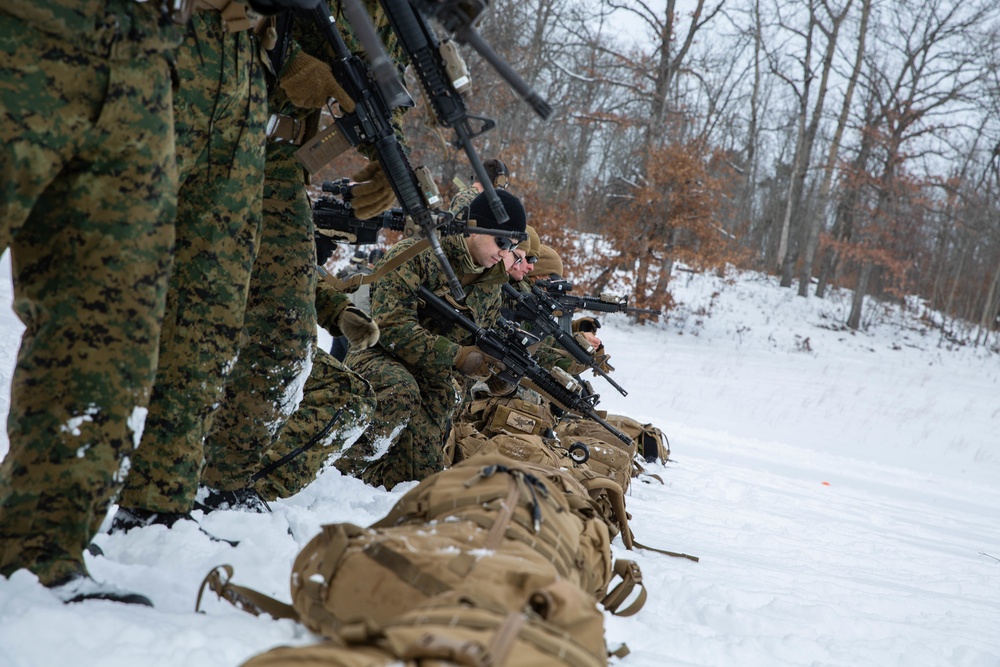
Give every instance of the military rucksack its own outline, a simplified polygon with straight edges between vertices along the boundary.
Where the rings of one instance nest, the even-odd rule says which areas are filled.
[[[225,565],[210,572],[203,585],[248,612],[297,619],[315,632],[331,638],[358,624],[379,626],[438,595],[455,591],[476,596],[508,611],[518,611],[532,592],[562,580],[582,589],[592,602],[600,600],[608,611],[621,615],[636,613],[646,599],[639,569],[628,560],[612,564],[607,526],[597,516],[586,489],[564,472],[494,456],[476,457],[456,467],[432,476],[403,496],[387,517],[366,529],[349,524],[329,524],[300,551],[291,570],[291,606],[231,582],[233,569]],[[637,585],[641,594],[626,608],[622,608]],[[610,582],[617,576],[621,581],[609,592]]]
[[[608,414],[605,420],[631,437],[636,443],[638,455],[649,464],[658,460],[661,463],[665,463],[669,460],[670,452],[669,440],[662,430],[649,423],[643,424],[631,418],[622,415]]]
[[[584,419],[575,419],[557,424],[556,433],[563,446],[572,452],[579,450],[585,453],[586,462],[591,469],[618,484],[622,489],[623,493],[627,493],[631,478],[638,472],[635,462],[636,444],[627,445],[596,422]]]
[[[505,539],[528,544],[542,557],[554,565],[561,576],[575,582],[598,599],[602,598],[611,575],[610,541],[606,526],[593,509],[588,492],[566,472],[552,467],[517,461],[498,455],[477,455],[423,481],[404,495],[383,519],[373,524],[372,528],[446,521],[470,521],[491,532],[486,548],[500,548]]]
[[[566,582],[559,582],[548,588],[536,592],[521,611],[512,612],[497,608],[472,596],[445,594],[403,614],[381,627],[360,625],[350,628],[335,641],[310,646],[277,648],[250,659],[243,667],[600,667],[607,665],[607,654],[603,639],[603,618],[594,605]]]

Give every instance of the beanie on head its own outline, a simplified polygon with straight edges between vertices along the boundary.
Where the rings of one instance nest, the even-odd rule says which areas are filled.
[[[527,256],[537,256],[540,245],[540,239],[535,229],[530,225],[526,225],[526,233],[528,237],[517,246],[518,249],[524,251]]]
[[[563,266],[561,259],[556,251],[547,245],[541,244],[538,253],[538,261],[534,264],[534,268],[528,275],[531,277],[547,279],[554,273],[562,278]]]
[[[495,190],[508,216],[508,221],[502,224],[497,222],[489,203],[486,193],[480,193],[469,205],[469,221],[475,221],[476,227],[487,229],[509,231],[513,233],[524,233],[526,226],[526,213],[519,199],[505,190]],[[471,234],[475,231],[470,229]]]

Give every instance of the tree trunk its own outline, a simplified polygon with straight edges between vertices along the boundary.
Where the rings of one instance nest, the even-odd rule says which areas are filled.
[[[988,338],[989,332],[993,327],[1000,308],[1000,277],[1000,264],[998,264],[985,299],[984,305],[980,319],[976,339],[976,346],[980,345],[980,338],[985,332],[984,343]]]
[[[840,113],[827,156],[815,214],[809,223],[803,250],[803,260],[798,291],[798,296],[807,297],[812,275],[815,256],[830,194],[840,148],[849,117],[855,89],[862,68],[870,9],[872,0],[863,0],[861,12],[858,43],[853,70],[846,89]],[[825,286],[825,281],[822,292],[818,283],[816,295],[822,299]],[[845,17],[850,2],[844,11]]]
[[[852,305],[849,317],[847,321],[847,326],[858,331],[860,325],[864,299],[867,292],[869,280],[872,272],[873,266],[871,261],[866,260],[860,272],[852,301]]]

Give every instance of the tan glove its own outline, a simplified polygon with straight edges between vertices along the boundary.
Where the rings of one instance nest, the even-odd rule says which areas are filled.
[[[278,83],[294,105],[304,108],[322,108],[330,98],[335,98],[342,109],[349,113],[355,109],[355,104],[336,80],[329,66],[313,56],[300,52],[290,64]]]
[[[506,368],[500,361],[484,353],[475,346],[462,346],[454,362],[454,367],[467,376],[478,378],[488,378],[496,371],[502,371]]]
[[[615,369],[609,363],[610,355],[605,352],[605,348],[602,343],[595,351],[593,356],[599,368],[606,373],[612,373]]]
[[[396,202],[396,197],[381,166],[378,161],[370,161],[361,171],[353,175],[350,179],[359,184],[352,187],[352,197],[351,202],[357,218],[364,220],[374,217],[394,206]]]
[[[360,349],[368,349],[377,343],[380,333],[378,325],[365,312],[350,304],[342,311],[337,320],[337,326],[347,338],[351,348]]]

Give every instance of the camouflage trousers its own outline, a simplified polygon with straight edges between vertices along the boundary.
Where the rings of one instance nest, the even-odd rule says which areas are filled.
[[[444,468],[444,440],[449,423],[459,403],[458,386],[451,374],[443,373],[433,375],[423,374],[386,353],[380,346],[348,354],[346,362],[350,368],[362,375],[372,386],[376,393],[377,407],[370,427],[351,450],[350,454],[337,462],[337,467],[347,474],[356,474],[363,468],[362,479],[373,486],[383,485],[389,490],[400,482],[423,479]]]
[[[228,33],[217,11],[199,11],[194,14],[176,58],[180,81],[175,103],[178,158],[181,186],[178,198],[177,236],[160,347],[159,367],[142,441],[120,501],[121,506],[164,512],[185,512],[192,509],[204,460],[203,444],[218,405],[222,402],[225,383],[236,361],[252,269],[260,234],[264,161],[265,89],[257,42],[248,32]]]
[[[375,394],[370,385],[358,374],[350,370],[316,345],[313,350],[312,370],[306,382],[301,402],[275,443],[265,454],[258,468],[263,469],[274,466],[273,470],[258,480],[254,487],[265,501],[290,497],[314,480],[319,472],[353,446],[370,423],[376,404]]]
[[[11,447],[0,468],[0,575],[25,567],[35,572],[45,585],[84,571],[83,551],[101,524],[113,495],[121,488],[143,421],[155,375],[159,334],[170,263],[176,191],[170,67],[163,56],[109,58],[78,49],[0,13],[0,228],[13,256],[14,310],[25,325],[12,384],[7,428]]]
[[[206,485],[223,490],[235,490],[249,486],[249,475],[259,469],[262,453],[268,449],[297,406],[310,370],[316,335],[316,255],[310,203],[304,187],[301,167],[297,167],[298,181],[269,179],[265,182],[264,224],[260,248],[253,269],[239,357],[227,381],[225,397],[205,444],[206,465],[201,478]]]

